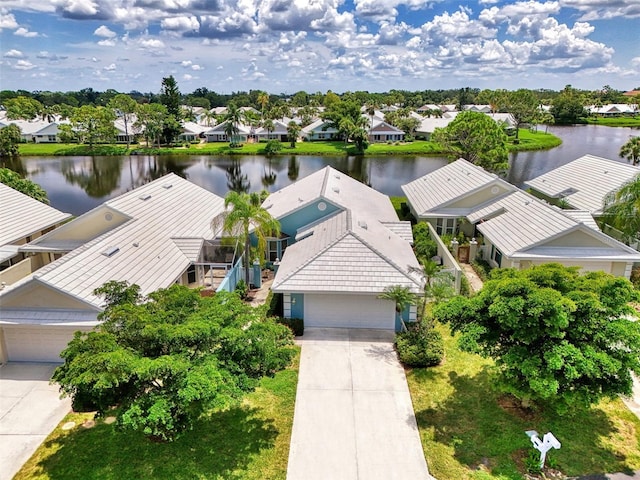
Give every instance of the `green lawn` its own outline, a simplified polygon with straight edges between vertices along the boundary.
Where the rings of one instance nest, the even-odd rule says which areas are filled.
[[[640,127],[640,116],[633,117],[616,117],[612,118],[596,117],[591,117],[587,118],[587,123],[591,124],[607,126],[618,127]]]
[[[142,154],[152,154],[167,155],[171,154],[194,155],[263,155],[266,143],[243,144],[240,148],[230,148],[227,142],[215,142],[168,148],[146,148],[140,145],[132,146],[130,150]],[[87,145],[65,144],[20,144],[20,154],[27,156],[50,155],[122,155],[128,153],[125,145],[96,145],[92,152]],[[342,142],[315,141],[313,142],[298,142],[295,148],[291,148],[289,144],[283,142],[280,155],[312,155],[316,156],[329,155],[339,156],[356,154],[353,145]],[[427,141],[416,141],[408,143],[379,143],[371,144],[364,154],[368,156],[399,155],[438,155],[443,153],[434,143]],[[520,141],[519,145],[513,145],[511,137],[508,146],[509,151],[526,150],[535,150],[552,148],[561,144],[561,140],[553,135],[521,129],[520,134]]]
[[[96,480],[123,479],[285,479],[293,418],[298,372],[299,354],[290,368],[262,381],[259,388],[245,398],[241,405],[224,411],[213,413],[209,419],[199,421],[194,429],[170,444],[153,443],[140,435],[121,431],[99,420],[94,428],[86,429],[81,425],[70,431],[63,431],[60,425],[74,420],[79,426],[93,414],[69,414],[49,436],[15,477],[15,480],[34,479]]]
[[[549,452],[548,457],[558,462],[558,467],[564,474],[573,476],[593,473],[626,471],[640,469],[640,420],[619,401],[604,402],[588,410],[574,412],[572,416],[562,417],[545,413],[523,412],[507,399],[495,391],[491,361],[459,351],[447,328],[440,326],[447,345],[444,364],[436,368],[408,370],[407,376],[420,433],[430,472],[440,480],[521,479],[524,471],[523,460],[533,448],[524,431],[533,429],[543,434],[550,431],[561,441],[562,449]]]
[[[519,129],[519,144],[513,144],[514,136],[509,137],[508,147],[509,151],[520,151],[541,150],[550,149],[559,146],[562,142],[560,138],[550,133],[545,133],[544,130],[532,131],[528,129]]]

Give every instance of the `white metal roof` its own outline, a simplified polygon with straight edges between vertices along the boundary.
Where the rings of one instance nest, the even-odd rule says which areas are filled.
[[[363,217],[348,211],[344,211],[313,227],[313,234],[288,247],[277,272],[272,287],[274,291],[325,292],[346,293],[382,293],[387,285],[405,285],[417,293],[421,291],[421,280],[411,269],[420,267],[409,243],[397,235],[381,223],[367,217]]]
[[[413,209],[420,216],[424,216],[442,206],[463,196],[470,194],[499,180],[497,176],[463,159],[459,159],[417,179],[401,187]]]
[[[210,225],[212,218],[224,210],[224,199],[174,174],[170,174],[106,202],[106,206],[131,218],[65,255],[61,258],[37,271],[34,275],[5,289],[0,295],[6,295],[30,281],[36,279],[54,288],[97,307],[101,306],[101,299],[93,295],[93,290],[110,280],[123,280],[140,285],[142,295],[169,286],[181,275],[193,260],[193,250],[198,238],[214,238]],[[93,212],[91,211],[70,223],[69,227]]]
[[[479,209],[466,217],[473,223],[480,222],[476,225],[479,231],[507,256],[516,258],[540,256],[543,251],[553,252],[555,256],[563,256],[567,258],[585,258],[605,256],[609,258],[640,261],[640,253],[584,223],[577,220],[563,211],[552,207],[529,194],[518,190],[507,195]],[[594,239],[597,246],[570,245],[565,247],[545,245],[557,238],[578,231]]]
[[[10,187],[0,183],[0,247],[19,241],[29,236],[70,218],[71,214],[61,212],[58,210],[17,191]]]
[[[320,199],[326,200],[337,206],[370,215],[380,221],[396,222],[398,219],[392,204],[387,196],[371,188],[339,171],[328,166],[271,194],[262,205],[274,218],[279,219]]]
[[[19,324],[55,325],[64,326],[94,326],[100,323],[97,318],[98,311],[66,309],[10,309],[4,308],[2,311],[2,317],[0,320],[0,324],[8,325]]]
[[[596,215],[602,214],[603,202],[607,194],[618,189],[624,184],[640,174],[640,168],[621,162],[592,155],[586,155],[542,175],[525,182],[527,186],[553,198],[564,198],[574,208],[588,211]]]

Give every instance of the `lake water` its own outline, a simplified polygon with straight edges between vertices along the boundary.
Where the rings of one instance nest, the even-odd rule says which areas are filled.
[[[6,165],[41,185],[47,191],[52,206],[63,211],[79,215],[118,195],[170,172],[180,175],[222,197],[232,188],[275,191],[328,165],[348,174],[391,196],[402,195],[401,186],[446,164],[448,160],[442,157],[403,156],[365,157],[279,156],[269,158],[262,156],[175,156],[68,157],[23,157]],[[618,156],[619,149],[631,136],[639,134],[638,130],[586,125],[584,126],[552,127],[548,130],[563,139],[563,145],[547,151],[523,152],[512,155],[507,179],[517,185],[588,153],[622,161]]]

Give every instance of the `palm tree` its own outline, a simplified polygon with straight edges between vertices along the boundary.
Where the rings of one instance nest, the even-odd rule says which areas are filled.
[[[224,131],[230,141],[230,146],[234,147],[238,143],[236,138],[239,132],[239,125],[242,121],[244,117],[242,110],[237,107],[234,103],[229,103],[227,110],[223,117],[223,121],[227,122],[224,127]]]
[[[424,292],[420,315],[424,320],[427,304],[430,299],[436,302],[453,295],[453,290],[451,286],[451,277],[449,273],[442,271],[442,267],[432,260],[426,260],[421,262],[421,268],[411,267],[411,271],[419,274],[423,277],[424,285]]]
[[[603,213],[603,218],[606,223],[616,228],[622,232],[626,240],[629,240],[640,237],[640,174],[632,180],[624,185],[618,190],[609,194],[605,199]]]
[[[634,136],[626,143],[621,147],[619,154],[620,158],[626,158],[627,160],[631,161],[633,165],[637,165],[640,161],[640,136]]]
[[[251,232],[257,241],[257,250],[260,257],[264,256],[267,244],[267,236],[280,236],[280,224],[278,220],[274,219],[266,209],[261,206],[262,198],[259,192],[247,193],[241,193],[230,191],[225,198],[225,211],[212,220],[212,229],[216,235],[220,232],[224,235],[236,238],[238,242],[244,245],[244,259],[245,281],[249,285],[249,279],[251,240]]]
[[[382,294],[378,295],[378,299],[392,300],[395,304],[396,313],[400,315],[408,306],[417,304],[417,296],[407,286],[395,285],[390,285],[385,288]]]
[[[257,97],[257,101],[258,103],[261,107],[261,119],[264,120],[264,115],[265,109],[269,102],[269,95],[265,92],[260,92]]]
[[[287,133],[291,148],[295,148],[297,140],[301,130],[300,126],[296,122],[292,120],[287,125]]]
[[[271,119],[267,119],[267,120],[263,122],[263,128],[268,131],[266,132],[268,133],[267,138],[270,138],[271,136],[271,132],[273,132],[275,128],[275,126],[272,120]]]

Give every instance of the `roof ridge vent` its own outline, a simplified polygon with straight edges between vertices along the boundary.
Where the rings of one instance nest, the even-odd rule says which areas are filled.
[[[112,256],[120,250],[119,247],[115,246],[111,246],[106,249],[106,250],[102,252],[102,256],[103,255],[107,257],[111,257]]]
[[[173,185],[170,183],[166,183],[162,185],[163,188],[168,190],[168,189],[172,188]]]
[[[367,221],[362,220],[358,221],[358,226],[366,230],[368,229],[368,227],[366,222]]]
[[[335,186],[331,189],[336,193],[340,193],[340,188],[336,186]]]
[[[145,201],[150,199],[151,197],[151,195],[147,193],[139,196],[139,199]]]

